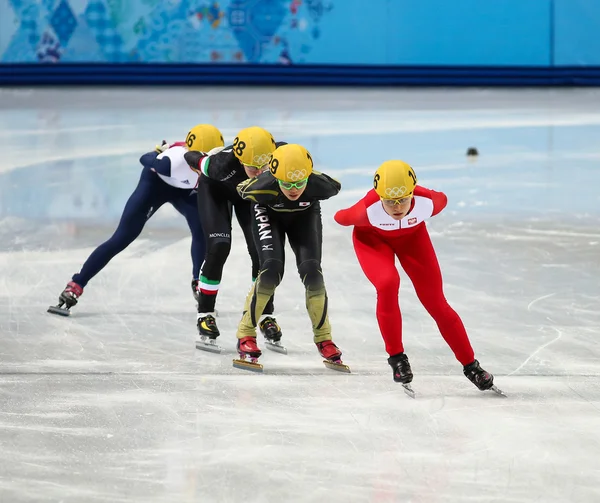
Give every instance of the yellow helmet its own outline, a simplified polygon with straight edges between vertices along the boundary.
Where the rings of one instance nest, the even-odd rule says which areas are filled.
[[[297,182],[308,178],[313,171],[313,163],[312,158],[309,153],[303,146],[296,144],[287,144],[277,148],[273,153],[270,165],[270,170],[274,177],[284,182]]]
[[[400,160],[389,160],[380,165],[375,174],[373,184],[376,192],[382,199],[400,199],[406,197],[412,196],[417,180],[415,173],[412,167],[406,163]]]
[[[195,151],[207,152],[216,147],[224,146],[224,142],[223,137],[219,129],[212,125],[206,124],[200,124],[193,127],[188,133],[185,141],[188,148]]]
[[[255,167],[261,167],[269,163],[272,154],[276,147],[275,141],[272,135],[267,131],[261,127],[253,126],[240,131],[234,140],[233,145],[233,151],[238,160],[243,164]]]

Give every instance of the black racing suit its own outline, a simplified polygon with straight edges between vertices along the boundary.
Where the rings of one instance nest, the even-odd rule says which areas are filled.
[[[198,307],[198,313],[209,313],[214,311],[216,299],[219,288],[224,266],[231,249],[232,215],[234,210],[238,222],[243,232],[252,263],[252,280],[257,277],[259,269],[259,257],[253,241],[251,226],[251,204],[240,197],[236,189],[238,184],[248,179],[243,166],[234,153],[231,145],[214,154],[210,155],[201,152],[193,151],[185,153],[185,159],[193,169],[201,171],[198,183],[198,209],[206,241],[206,255],[200,273],[200,291]],[[272,298],[264,313],[273,314]],[[280,141],[277,146],[286,144]]]
[[[331,330],[327,314],[327,296],[321,267],[322,245],[322,225],[320,201],[336,195],[341,187],[340,183],[325,174],[314,171],[309,177],[305,190],[298,200],[291,201],[281,192],[277,181],[270,172],[263,173],[258,177],[247,180],[238,186],[238,191],[243,198],[253,202],[253,231],[255,243],[260,257],[260,271],[256,282],[246,301],[243,317],[238,328],[237,338],[255,335],[255,327],[269,300],[283,277],[285,257],[284,252],[286,235],[295,255],[299,275],[306,289],[306,305],[313,327],[314,339],[316,343],[331,339]]]

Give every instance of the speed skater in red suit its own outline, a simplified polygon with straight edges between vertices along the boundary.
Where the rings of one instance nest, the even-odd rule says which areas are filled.
[[[396,257],[413,284],[419,300],[437,324],[442,336],[462,365],[465,376],[481,390],[495,389],[493,375],[483,369],[476,359],[462,320],[448,303],[444,295],[441,271],[426,225],[425,221],[441,212],[447,204],[447,198],[444,193],[428,189],[417,184],[417,178],[413,168],[403,161],[391,160],[383,163],[374,174],[373,188],[360,200],[349,208],[338,211],[333,218],[342,226],[354,226],[352,237],[354,249],[361,267],[367,278],[375,287],[377,294],[376,316],[389,358],[388,362],[392,368],[394,381],[407,385],[412,382],[413,376],[408,358],[404,351],[402,332],[402,319],[398,299],[400,278],[396,265]]]

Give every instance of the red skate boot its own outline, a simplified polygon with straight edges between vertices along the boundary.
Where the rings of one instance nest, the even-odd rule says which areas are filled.
[[[342,353],[336,345],[330,339],[316,344],[320,354],[325,359],[323,362],[327,368],[338,371],[350,373],[350,368],[341,361]]]
[[[233,360],[233,367],[258,372],[262,372],[263,366],[258,363],[258,359],[262,354],[261,350],[258,348],[255,336],[247,336],[241,339],[238,339],[237,348],[240,358]]]
[[[75,282],[71,281],[67,285],[63,292],[59,295],[59,303],[55,306],[50,306],[46,312],[63,316],[70,316],[70,308],[76,305],[79,297],[83,294],[83,288]],[[62,307],[64,304],[66,307]]]

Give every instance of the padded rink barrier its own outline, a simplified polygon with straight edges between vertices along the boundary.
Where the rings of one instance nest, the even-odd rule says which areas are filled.
[[[595,0],[505,0],[494,2],[463,0],[460,5],[442,0],[376,0],[366,3],[361,0],[223,0],[209,5],[188,0],[173,2],[120,2],[108,0],[23,0],[0,3],[0,85],[125,85],[129,84],[286,85],[474,86],[600,86],[600,37],[600,3]]]
[[[554,86],[600,86],[600,67],[524,67],[418,66],[402,67],[373,65],[347,66],[312,65],[292,66],[257,64],[199,64],[66,64],[0,64],[0,85],[8,86],[55,85],[247,85],[299,86],[304,85],[327,86]]]

